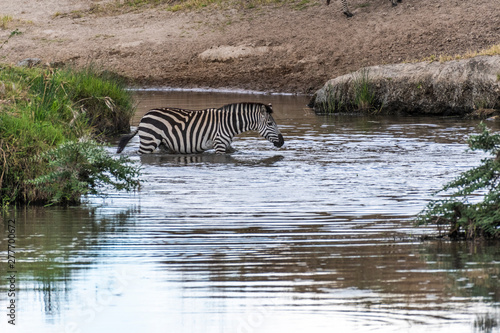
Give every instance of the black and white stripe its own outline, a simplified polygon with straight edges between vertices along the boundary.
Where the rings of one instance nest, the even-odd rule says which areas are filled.
[[[233,137],[238,134],[248,131],[255,131],[278,147],[283,146],[284,140],[272,116],[272,106],[260,103],[239,103],[226,105],[220,108],[214,108],[202,110],[189,110],[173,108],[152,109],[144,115],[136,131],[123,137],[120,141],[117,152],[120,153],[132,137],[139,133],[140,141],[139,153],[144,154],[151,153],[161,145],[165,146],[169,151],[182,154],[199,153],[214,148],[217,153],[223,153],[229,150]]]
[[[349,11],[348,6],[347,0],[341,0],[342,2],[342,9],[344,14],[348,17],[352,17],[354,15]],[[392,4],[392,6],[397,6],[397,2],[402,2],[402,0],[390,0]],[[327,0],[327,5],[331,4],[330,3],[330,0]]]

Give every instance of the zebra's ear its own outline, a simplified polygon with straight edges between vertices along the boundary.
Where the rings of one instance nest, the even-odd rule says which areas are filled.
[[[270,103],[264,106],[266,107],[264,108],[266,112],[270,114],[273,113],[272,104]]]

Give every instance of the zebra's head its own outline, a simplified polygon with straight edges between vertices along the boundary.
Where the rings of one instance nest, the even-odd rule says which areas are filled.
[[[261,104],[259,121],[257,126],[257,130],[261,136],[265,138],[272,143],[277,147],[282,147],[284,143],[284,139],[279,129],[278,128],[276,123],[272,116],[273,111],[271,104],[265,105],[266,104]]]

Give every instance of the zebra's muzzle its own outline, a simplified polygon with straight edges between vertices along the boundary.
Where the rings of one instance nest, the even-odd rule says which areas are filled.
[[[274,146],[279,148],[283,146],[284,142],[284,139],[281,133],[280,135],[279,133],[278,137],[278,141],[274,142]]]

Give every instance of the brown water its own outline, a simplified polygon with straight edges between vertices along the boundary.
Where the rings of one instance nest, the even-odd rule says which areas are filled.
[[[178,92],[140,92],[139,116],[151,107],[170,106],[198,109],[238,101],[272,102],[286,142],[281,150],[252,133],[237,138],[232,145],[238,150],[229,156],[216,156],[213,152],[185,156],[160,153],[140,158],[134,154],[138,147],[138,139],[134,137],[124,152],[142,163],[144,183],[139,193],[110,193],[106,199],[91,197],[84,206],[76,208],[25,208],[3,212],[1,234],[0,329],[4,332],[350,332],[498,332],[500,321],[500,250],[498,244],[455,243],[443,241],[420,241],[418,236],[436,232],[431,228],[414,228],[411,220],[432,197],[432,193],[461,172],[480,163],[481,153],[466,152],[465,138],[476,131],[476,122],[445,118],[318,116],[305,107],[306,97]],[[8,219],[16,219],[16,327],[7,323],[9,278],[7,263]]]

